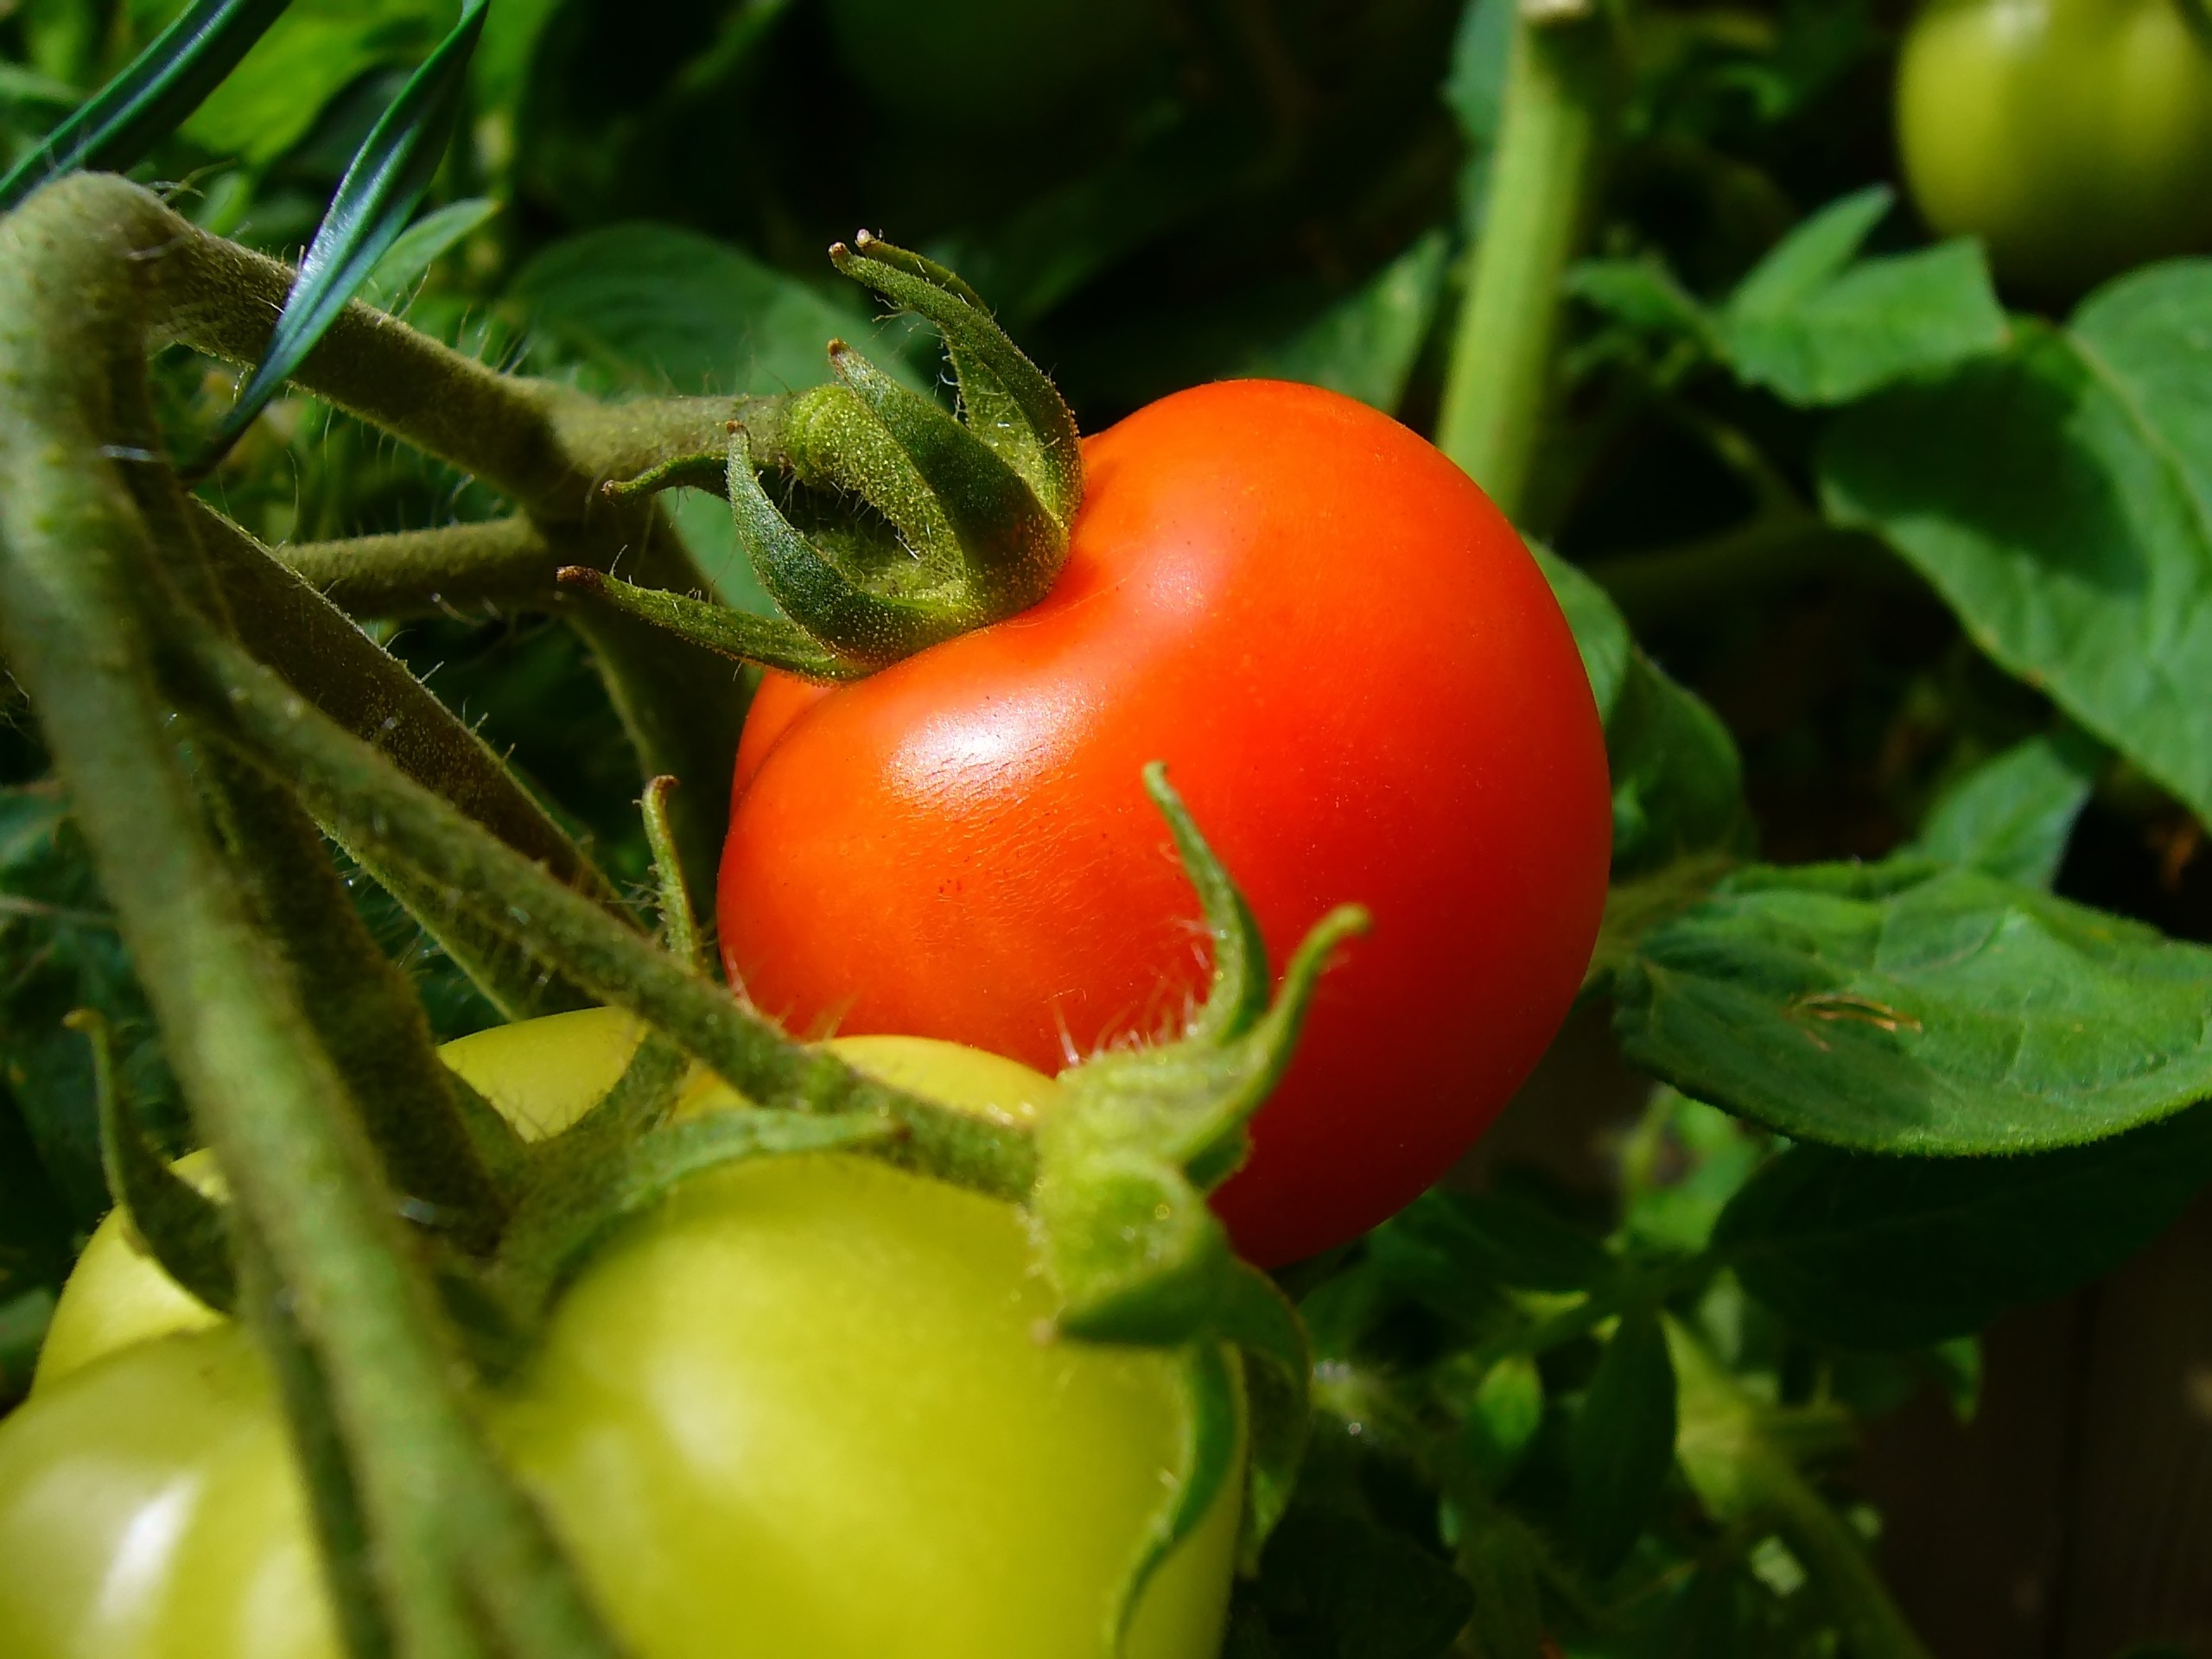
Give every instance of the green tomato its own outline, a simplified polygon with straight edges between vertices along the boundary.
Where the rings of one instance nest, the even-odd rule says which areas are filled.
[[[2066,296],[2145,260],[2212,246],[2212,52],[2190,28],[2180,0],[1932,0],[1910,27],[1901,56],[1896,102],[1906,180],[1923,216],[1937,232],[1982,237],[1998,274],[2032,291]]]
[[[1053,1304],[1015,1210],[855,1156],[817,1155],[738,1165],[699,1176],[614,1237],[564,1295],[530,1363],[486,1407],[488,1431],[548,1515],[618,1635],[639,1658],[973,1659],[1104,1655],[1116,1597],[1181,1457],[1184,1414],[1171,1356],[1046,1338]],[[334,1658],[338,1649],[308,1541],[304,1503],[260,1360],[227,1320],[213,1329],[135,1342],[52,1380],[0,1427],[0,1651],[13,1659]],[[1204,1659],[1219,1649],[1238,1507],[1224,1496],[1147,1586],[1125,1651],[1137,1659]],[[874,1039],[876,1064],[940,1097],[1017,1114],[1051,1105],[1050,1079],[953,1046]],[[565,1058],[546,1072],[568,1090],[573,1065],[626,1058],[636,1028],[607,1016],[527,1041],[531,1027],[505,1028],[513,1070],[486,1065],[474,1080],[502,1086],[549,1053]],[[577,1103],[508,1089],[547,1128]]]
[[[612,1088],[642,1039],[645,1026],[623,1010],[594,1008],[493,1027],[443,1046],[441,1056],[531,1141],[565,1128]],[[204,1329],[220,1318],[175,1283],[147,1255],[119,1210],[100,1222],[62,1290],[43,1343],[31,1388],[35,1395],[114,1349],[163,1335]],[[1025,1125],[1058,1095],[1057,1084],[1024,1065],[982,1051],[922,1037],[865,1036],[837,1039],[827,1046],[863,1071],[963,1109]],[[734,1098],[725,1084],[702,1069],[695,1071],[678,1097],[677,1115],[729,1105]],[[223,1185],[211,1154],[202,1149],[177,1160],[175,1170],[203,1191],[219,1195]]]

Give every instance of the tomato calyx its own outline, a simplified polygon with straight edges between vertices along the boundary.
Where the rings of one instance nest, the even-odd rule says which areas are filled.
[[[1145,769],[1146,790],[1167,821],[1214,946],[1210,992],[1178,1041],[1109,1052],[1061,1074],[1070,1104],[1039,1126],[1039,1175],[1031,1202],[1043,1230],[1047,1259],[1065,1300],[1061,1329],[1096,1339],[1168,1344],[1207,1332],[1238,1294],[1224,1267],[1234,1261],[1225,1232],[1204,1197],[1236,1171],[1249,1150],[1245,1126],[1287,1066],[1319,976],[1339,945],[1368,926],[1368,913],[1357,905],[1338,906],[1311,929],[1287,964],[1278,995],[1269,1003],[1266,950],[1250,909],[1168,782],[1157,761]]]
[[[560,573],[570,588],[726,655],[830,683],[853,679],[1029,607],[1047,594],[1065,561],[1084,484],[1077,428],[1057,388],[998,326],[973,289],[945,267],[864,233],[830,251],[835,267],[899,311],[920,316],[940,334],[959,393],[957,416],[839,340],[829,343],[831,383],[782,397],[742,399],[731,422],[726,454],[682,454],[607,489],[625,496],[718,478],[755,574],[783,615],[768,619],[632,584],[581,566]]]
[[[1176,1041],[1109,1052],[1061,1073],[1062,1105],[1038,1125],[1039,1177],[1028,1201],[1045,1263],[1062,1300],[1058,1329],[1080,1339],[1185,1348],[1188,1447],[1181,1484],[1132,1581],[1128,1603],[1211,1497],[1234,1440],[1233,1384],[1218,1368],[1223,1344],[1242,1351],[1248,1412],[1247,1493],[1241,1549],[1250,1565],[1287,1501],[1306,1440],[1311,1354],[1300,1319],[1270,1278],[1236,1256],[1205,1197],[1244,1160],[1247,1123],[1286,1067],[1319,978],[1338,946],[1369,925],[1365,910],[1340,905],[1308,931],[1270,1001],[1266,950],[1250,908],[1155,761],[1144,771],[1145,788],[1168,823],[1213,945],[1209,994]]]

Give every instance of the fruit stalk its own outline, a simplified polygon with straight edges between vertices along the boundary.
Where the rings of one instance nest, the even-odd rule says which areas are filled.
[[[1600,0],[1519,0],[1487,213],[1451,354],[1437,435],[1438,447],[1475,480],[1509,517],[1521,522],[1552,378],[1563,274],[1583,232],[1614,99],[1614,27]]]

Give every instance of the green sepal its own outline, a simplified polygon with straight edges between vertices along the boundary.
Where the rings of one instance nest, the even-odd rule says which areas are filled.
[[[1040,1175],[1029,1205],[1042,1230],[1046,1260],[1063,1298],[1058,1325],[1065,1333],[1091,1341],[1170,1346],[1213,1332],[1220,1325],[1225,1291],[1236,1265],[1225,1231],[1196,1186],[1169,1164],[1137,1147],[1093,1144],[1039,1125]]]
[[[723,490],[727,461],[726,449],[716,449],[670,457],[633,477],[607,480],[600,486],[601,493],[612,500],[628,501],[679,487],[694,487],[719,493]]]
[[[1318,981],[1337,948],[1370,925],[1367,911],[1355,905],[1338,906],[1313,926],[1293,955],[1272,1006],[1268,1001],[1265,949],[1249,908],[1166,779],[1164,766],[1155,761],[1144,769],[1145,788],[1167,822],[1214,946],[1214,969],[1207,998],[1179,1041],[1105,1053],[1060,1074],[1060,1083],[1080,1103],[1059,1121],[1077,1121],[1087,1136],[1140,1146],[1175,1165],[1203,1190],[1217,1185],[1241,1163],[1245,1151],[1243,1127],[1287,1068]]]
[[[115,1073],[110,1027],[99,1011],[82,1007],[67,1015],[67,1025],[85,1034],[92,1045],[102,1166],[111,1191],[149,1255],[176,1284],[215,1312],[228,1315],[237,1309],[238,1283],[226,1207],[177,1174],[144,1134],[124,1102]]]
[[[661,774],[648,780],[640,800],[641,814],[653,865],[663,944],[671,955],[696,969],[700,964],[701,942],[696,912],[684,878],[674,826],[668,808],[668,798],[679,785],[677,778]]]
[[[1233,1169],[1244,1151],[1243,1123],[1281,1074],[1321,969],[1338,944],[1365,925],[1365,912],[1349,906],[1330,913],[1300,944],[1270,1006],[1265,949],[1250,910],[1156,763],[1145,770],[1146,788],[1168,823],[1215,945],[1210,994],[1179,1042],[1103,1056],[1061,1074],[1065,1102],[1038,1126],[1039,1176],[1029,1200],[1046,1264],[1062,1298],[1059,1328],[1077,1338],[1176,1347],[1218,1357],[1223,1342],[1243,1351],[1249,1452],[1239,1554],[1249,1570],[1287,1504],[1310,1431],[1311,1346],[1299,1314],[1270,1279],[1236,1257],[1204,1194]],[[1211,1502],[1210,1453],[1192,1452],[1185,1478],[1132,1586],[1123,1617],[1158,1560]],[[1193,1433],[1205,1440],[1210,1372],[1192,1372]]]
[[[1083,498],[1084,475],[1079,435],[1073,415],[1052,383],[999,327],[972,288],[948,270],[917,254],[880,241],[863,231],[850,248],[840,244],[830,249],[830,258],[841,273],[863,284],[894,306],[919,315],[938,329],[951,361],[968,428],[1000,454],[1029,486],[1045,509],[1064,526],[1071,524]]]
[[[512,1209],[527,1183],[532,1149],[509,1121],[488,1100],[455,1071],[445,1067],[448,1093],[462,1131],[490,1179]]]
[[[911,454],[870,404],[841,375],[839,378],[792,397],[779,435],[781,464],[798,482],[830,501],[842,504],[855,497],[880,515],[884,523],[870,525],[863,515],[831,513],[848,540],[867,543],[866,575],[899,596],[936,599],[960,607],[963,558],[953,523]],[[749,455],[756,467],[766,464],[753,428],[744,429]],[[848,349],[834,340],[830,347],[833,369]]]
[[[817,682],[846,681],[859,677],[866,669],[830,650],[795,625],[659,589],[639,587],[587,566],[569,566],[557,573],[562,586],[622,613],[642,620],[700,646],[735,660],[759,664]]]
[[[1240,1261],[1224,1306],[1224,1332],[1242,1351],[1249,1417],[1245,1495],[1238,1543],[1240,1569],[1255,1574],[1262,1549],[1289,1504],[1311,1434],[1313,1347],[1303,1321],[1291,1300],[1266,1274]]]
[[[1197,1530],[1216,1502],[1220,1501],[1234,1478],[1244,1427],[1239,1408],[1236,1365],[1222,1343],[1203,1341],[1192,1344],[1180,1357],[1179,1382],[1185,1408],[1181,1466],[1173,1491],[1154,1521],[1123,1587],[1114,1615],[1109,1652],[1122,1654],[1145,1588],[1173,1551]]]
[[[831,342],[831,366],[895,444],[951,531],[950,554],[957,562],[966,607],[978,621],[996,620],[1029,607],[1048,594],[1065,561],[1070,544],[1066,527],[1046,509],[1027,480],[973,426],[956,420],[936,404],[906,388],[842,342]]]
[[[1046,1265],[1062,1297],[1061,1328],[1093,1339],[1168,1345],[1221,1333],[1239,1298],[1238,1265],[1203,1195],[1243,1161],[1246,1123],[1286,1068],[1319,975],[1337,945],[1367,925],[1366,912],[1349,905],[1331,912],[1309,932],[1289,963],[1275,1001],[1268,1005],[1265,950],[1249,907],[1156,762],[1145,768],[1144,786],[1167,821],[1216,947],[1210,995],[1179,1041],[1107,1053],[1059,1074],[1065,1102],[1038,1126],[1039,1178],[1030,1198]]]
[[[733,432],[727,474],[727,488],[736,527],[761,584],[785,614],[817,640],[816,649],[864,671],[895,662],[959,633],[977,620],[961,606],[928,599],[897,597],[871,591],[796,528],[771,499],[754,472],[748,438],[742,429]]]

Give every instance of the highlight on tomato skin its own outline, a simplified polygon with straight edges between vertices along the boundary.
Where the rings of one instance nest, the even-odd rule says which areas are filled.
[[[1160,759],[1254,909],[1276,964],[1332,904],[1365,904],[1375,925],[1325,979],[1290,1072],[1254,1122],[1252,1159],[1216,1196],[1240,1250],[1265,1266],[1313,1255],[1380,1222],[1435,1180],[1488,1125],[1546,1047],[1579,988],[1602,912],[1611,825],[1603,734],[1580,653],[1544,579],[1509,523],[1458,468],[1405,427],[1353,400],[1304,385],[1231,380],[1173,394],[1084,442],[1087,492],[1058,585],[1034,608],[831,690],[769,676],[746,728],[719,886],[721,943],[734,985],[798,1033],[904,1031],[971,1044],[1048,1070],[1105,1046],[1154,1037],[1181,1018],[1204,984],[1194,904],[1139,783],[1144,764]]]

